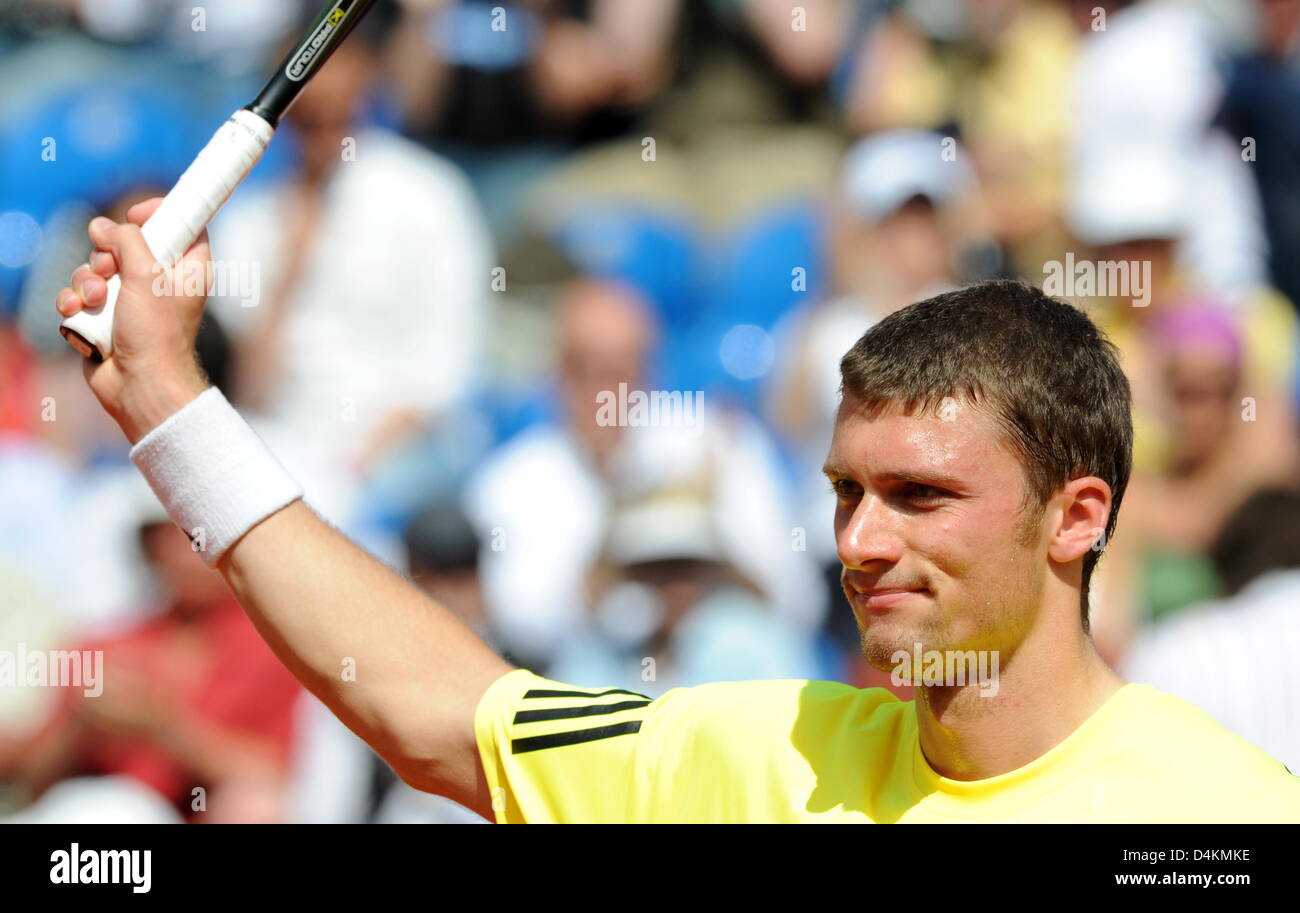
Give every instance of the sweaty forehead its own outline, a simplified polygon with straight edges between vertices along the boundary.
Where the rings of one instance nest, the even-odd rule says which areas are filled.
[[[825,469],[829,475],[870,475],[884,478],[924,476],[940,481],[963,482],[972,487],[1001,479],[1005,471],[1018,472],[1017,458],[1004,447],[1002,431],[984,408],[956,398],[945,398],[935,409],[904,414],[899,407],[888,407],[872,415],[864,412],[858,403],[847,396],[839,411]]]

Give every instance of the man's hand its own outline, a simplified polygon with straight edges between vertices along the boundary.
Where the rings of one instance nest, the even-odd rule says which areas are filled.
[[[104,409],[117,421],[132,444],[204,390],[207,385],[199,368],[194,346],[206,295],[187,294],[202,276],[201,288],[206,290],[210,256],[206,230],[173,269],[163,272],[145,243],[140,228],[162,201],[160,197],[133,206],[127,213],[128,222],[119,224],[103,217],[91,221],[88,231],[96,249],[89,261],[72,274],[71,287],[60,291],[56,306],[63,317],[106,303],[108,278],[119,274],[123,283],[116,304],[113,329],[113,354],[103,362],[86,361],[83,372]]]

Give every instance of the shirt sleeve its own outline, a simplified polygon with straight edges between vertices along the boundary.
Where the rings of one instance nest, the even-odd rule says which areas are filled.
[[[641,727],[660,709],[651,697],[622,689],[584,689],[546,679],[521,668],[496,679],[479,702],[475,718],[476,741],[490,790],[495,819],[499,823],[613,823],[634,820],[652,770],[654,748]]]

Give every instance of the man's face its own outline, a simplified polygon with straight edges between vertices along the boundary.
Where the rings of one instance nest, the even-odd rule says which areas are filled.
[[[560,301],[559,334],[560,369],[570,425],[595,455],[608,454],[615,446],[622,430],[617,424],[598,424],[598,398],[602,393],[617,394],[621,383],[633,391],[641,386],[654,330],[647,317],[625,289],[616,285],[594,281],[578,281],[566,289]]]
[[[882,672],[894,669],[893,652],[921,650],[999,650],[1004,664],[1032,625],[1039,610],[1047,572],[1047,544],[1040,523],[1028,525],[1022,510],[1026,487],[1019,459],[1001,443],[1000,432],[987,412],[958,399],[945,400],[936,414],[904,415],[894,407],[871,419],[863,415],[858,400],[847,394],[838,415],[825,471],[837,495],[835,526],[844,590],[856,617],[866,660]]]
[[[1237,411],[1239,376],[1229,354],[1210,346],[1190,346],[1168,358],[1165,367],[1165,389],[1171,408],[1172,447],[1178,459],[1193,462],[1207,461],[1224,446],[1238,418]]]
[[[345,42],[310,80],[288,115],[299,136],[302,169],[312,178],[319,178],[330,172],[341,160],[341,142],[352,124],[354,115],[369,87],[373,70],[373,60],[363,48]]]

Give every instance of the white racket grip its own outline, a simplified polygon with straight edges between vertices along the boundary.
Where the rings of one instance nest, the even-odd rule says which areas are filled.
[[[175,265],[259,160],[274,134],[274,126],[248,110],[238,110],[222,125],[182,175],[140,231],[158,263],[167,269]],[[115,275],[109,280],[106,302],[100,307],[81,311],[63,321],[60,329],[66,339],[86,357],[92,357],[92,346],[104,360],[111,356],[113,317],[121,279]]]

